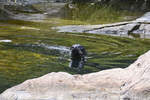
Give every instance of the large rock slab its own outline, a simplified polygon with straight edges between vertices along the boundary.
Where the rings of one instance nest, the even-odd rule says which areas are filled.
[[[94,30],[88,31],[86,32],[88,33],[101,34],[109,34],[107,35],[111,34],[109,35],[115,35],[119,36],[124,35],[128,35],[130,32],[131,31],[137,26],[140,25],[136,23],[132,23],[130,24],[121,25],[112,27],[106,27]]]
[[[130,73],[129,79],[125,83],[121,88],[121,98],[128,98],[132,100],[150,100],[150,77],[149,79],[150,73],[150,58],[149,60],[150,55],[150,51],[145,54],[139,57],[139,59],[137,61],[127,68],[125,69],[129,71],[127,72]]]
[[[148,12],[141,17],[136,19],[137,20],[132,21],[122,22],[110,24],[98,25],[72,25],[64,26],[54,27],[52,28],[58,30],[58,32],[65,32],[78,33],[82,33],[99,34],[111,35],[118,36],[127,36],[131,34],[138,34],[142,36],[144,35],[142,34],[146,35],[150,35],[150,12]]]
[[[64,26],[52,27],[52,29],[57,29],[59,33],[60,32],[65,32],[78,33],[84,33],[85,31],[90,30],[101,27],[103,25],[66,25],[68,26]]]
[[[117,27],[121,27],[131,22],[120,22],[118,23],[109,24],[97,25],[70,25],[64,26],[52,27],[52,29],[55,29],[59,31],[57,32],[64,32],[79,33],[93,33],[95,32],[94,31],[102,29],[107,28],[111,31],[110,27],[111,28]],[[117,28],[118,29],[113,29],[115,30],[119,29]],[[92,31],[93,31],[93,32],[89,32]]]
[[[149,100],[150,98],[150,84],[149,86],[150,78],[150,51],[147,52],[147,53],[139,57],[137,61],[136,61],[127,68],[123,69],[119,68],[107,70],[102,71],[94,73],[82,75],[73,75],[63,72],[59,72],[57,73],[53,72],[38,78],[28,80],[3,92],[0,96],[0,100]]]

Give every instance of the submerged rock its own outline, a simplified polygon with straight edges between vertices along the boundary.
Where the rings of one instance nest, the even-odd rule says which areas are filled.
[[[0,96],[0,100],[149,100],[150,98],[150,91],[149,93],[150,85],[149,86],[150,78],[150,58],[150,51],[147,52],[147,53],[139,57],[137,61],[136,61],[131,65],[127,68],[123,69],[119,68],[107,70],[102,71],[94,73],[82,75],[72,75],[64,72],[60,72],[56,73],[55,72],[42,76],[43,77],[28,80],[3,92]]]

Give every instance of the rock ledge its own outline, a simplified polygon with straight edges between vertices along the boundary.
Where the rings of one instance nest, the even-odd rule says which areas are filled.
[[[117,36],[128,36],[132,34],[136,34],[140,35],[141,38],[150,38],[150,12],[148,12],[141,17],[135,20],[131,21],[115,23],[111,24],[97,25],[73,25],[61,26],[51,28],[54,29],[58,30],[58,32],[63,32],[80,33],[84,33],[97,34],[101,34]]]

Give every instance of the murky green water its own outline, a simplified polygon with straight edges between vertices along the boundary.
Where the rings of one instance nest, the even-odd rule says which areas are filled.
[[[54,26],[64,25],[71,24],[85,24],[90,22],[79,20],[73,20],[50,18],[40,22],[34,22],[14,20],[0,21],[0,40],[10,40],[13,42],[0,42],[0,92],[1,92],[10,87],[20,83],[28,79],[38,77],[51,72],[56,72],[63,71],[68,72],[72,74],[83,74],[100,71],[101,70],[119,67],[121,68],[125,68],[136,60],[138,56],[144,53],[149,50],[150,46],[150,39],[140,39],[136,38],[134,39],[119,37],[108,36],[102,35],[82,34],[76,33],[75,34],[69,33],[58,33],[54,30],[50,29]],[[74,44],[80,44],[84,46],[88,52],[88,58],[85,67],[82,71],[73,70],[68,67],[69,61],[69,47]]]

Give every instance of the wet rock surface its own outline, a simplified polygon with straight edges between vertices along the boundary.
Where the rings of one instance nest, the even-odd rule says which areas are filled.
[[[56,27],[54,28],[53,26],[53,29],[57,29],[59,33],[60,32],[66,32],[79,33],[83,33],[100,34],[112,35],[119,36],[127,36],[131,34],[139,34],[142,38],[143,36],[145,37],[149,37],[150,35],[150,29],[149,31],[150,23],[150,12],[147,12],[146,14],[139,18],[133,21],[122,22],[118,23],[109,24],[99,25],[70,25],[66,26]]]
[[[5,7],[0,7],[0,20],[4,20],[13,19],[17,20],[32,21],[41,21],[47,18],[56,17],[61,17],[63,13],[62,9],[66,4],[67,3],[59,2],[60,3],[51,2],[45,1],[47,2],[41,3],[36,5],[36,3],[30,3],[34,5],[16,5],[18,6],[10,5],[5,5]]]
[[[149,77],[150,73],[150,58],[149,60],[150,55],[150,51],[148,51],[148,52],[138,58],[138,60],[136,61],[127,68],[123,69],[119,68],[101,71],[99,72],[83,75],[71,75],[67,73],[63,72],[59,72],[57,73],[53,72],[43,76],[42,77],[28,80],[3,92],[0,96],[0,100],[148,100],[150,99],[149,92],[150,87],[149,83],[150,79]]]
[[[37,11],[41,11],[38,13],[31,13],[27,14],[25,13],[21,13],[15,14],[13,17],[12,15],[12,19],[22,20],[29,21],[41,21],[47,18],[52,17],[60,17],[61,15],[61,11],[63,7],[64,7],[66,3],[44,3],[40,5],[40,8],[37,8]],[[30,10],[31,9],[28,9],[28,13]],[[35,7],[34,9],[36,9]]]

